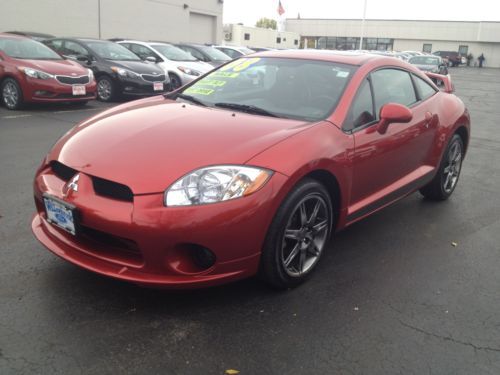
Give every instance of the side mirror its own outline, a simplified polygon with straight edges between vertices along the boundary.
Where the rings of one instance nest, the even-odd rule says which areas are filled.
[[[77,55],[79,56],[76,56],[76,60],[82,62],[87,62],[91,61],[91,60],[90,56],[81,55]]]
[[[383,105],[380,111],[380,121],[377,129],[379,133],[385,133],[390,123],[407,123],[411,121],[413,117],[412,113],[409,108],[403,105],[396,103],[388,103]]]
[[[155,63],[157,62],[157,59],[153,56],[147,56],[145,59],[146,62]]]

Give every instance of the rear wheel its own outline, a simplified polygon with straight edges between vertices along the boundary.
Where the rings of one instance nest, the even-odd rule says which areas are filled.
[[[2,100],[7,109],[12,110],[16,110],[22,108],[23,104],[23,95],[22,90],[17,81],[11,78],[6,78],[3,82],[1,86],[1,94]]]
[[[329,195],[324,186],[315,180],[307,179],[298,184],[285,199],[278,210],[269,229],[263,249],[261,260],[260,275],[262,279],[271,285],[278,288],[290,288],[298,285],[308,278],[316,266],[327,244],[332,228],[333,218],[332,203]]]
[[[457,184],[459,179],[464,151],[464,145],[462,139],[458,134],[454,134],[448,145],[444,154],[437,173],[431,182],[420,190],[421,194],[428,199],[437,200],[445,200],[449,198],[453,192]]]

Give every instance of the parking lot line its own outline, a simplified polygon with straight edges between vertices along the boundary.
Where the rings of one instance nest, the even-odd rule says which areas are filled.
[[[33,115],[31,114],[23,114],[19,115],[15,115],[3,116],[0,118],[5,119],[11,119],[27,117],[31,117]]]

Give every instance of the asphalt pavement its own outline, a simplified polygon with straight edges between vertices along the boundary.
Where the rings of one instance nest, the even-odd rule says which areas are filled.
[[[239,370],[241,375],[284,374],[500,374],[500,69],[455,68],[450,70],[459,95],[469,107],[472,119],[472,137],[458,186],[451,199],[441,203],[428,202],[416,193],[356,224],[336,235],[314,276],[299,288],[284,292],[273,291],[254,279],[205,290],[176,292],[146,289],[84,271],[56,257],[35,240],[30,230],[30,220],[34,211],[32,180],[36,168],[55,140],[75,124],[106,107],[97,101],[85,106],[37,106],[15,112],[0,108],[0,374],[223,374],[229,369]]]

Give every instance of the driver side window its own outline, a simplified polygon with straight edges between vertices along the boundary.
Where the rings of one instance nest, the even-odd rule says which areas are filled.
[[[144,60],[148,57],[154,57],[158,62],[159,60],[159,56],[154,53],[153,51],[148,48],[144,46],[132,43],[131,43],[129,49],[143,60]]]
[[[376,119],[374,112],[373,100],[370,82],[366,78],[361,85],[353,102],[350,109],[349,114],[347,117],[347,121],[344,127],[345,130],[352,130],[359,127],[363,126],[372,122]]]

